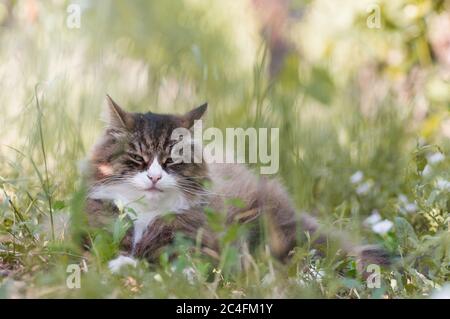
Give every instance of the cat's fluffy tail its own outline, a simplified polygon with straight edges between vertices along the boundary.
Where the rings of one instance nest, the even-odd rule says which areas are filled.
[[[299,219],[299,227],[303,233],[309,233],[313,245],[323,247],[324,245],[333,246],[347,255],[355,257],[358,271],[365,276],[367,275],[367,267],[372,264],[382,267],[389,266],[391,263],[391,256],[385,249],[377,245],[365,245],[358,243],[353,240],[344,232],[333,229],[322,227],[316,218],[311,215],[306,213],[301,213]]]
[[[363,245],[353,240],[348,234],[333,228],[328,228],[320,224],[318,220],[310,214],[297,212],[286,190],[278,180],[274,179],[260,178],[256,185],[255,200],[251,202],[250,208],[255,208],[256,211],[263,211],[266,218],[268,241],[271,252],[274,256],[281,260],[289,259],[289,254],[296,245],[300,244],[301,238],[308,233],[313,245],[319,252],[325,248],[329,251],[330,247],[347,255],[354,256],[357,262],[358,268],[361,273],[364,273],[368,265],[375,264],[381,266],[390,265],[390,259],[389,255],[383,248],[373,245]]]

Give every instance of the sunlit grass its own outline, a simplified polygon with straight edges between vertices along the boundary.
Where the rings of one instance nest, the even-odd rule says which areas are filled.
[[[244,24],[240,5],[226,13],[218,3],[211,12],[195,1],[172,1],[158,5],[142,1],[132,5],[117,5],[105,0],[84,12],[81,30],[64,28],[65,9],[63,5],[40,4],[40,21],[0,29],[0,111],[0,270],[11,275],[0,278],[0,297],[77,297],[94,298],[105,297],[198,298],[287,297],[366,298],[425,297],[449,280],[450,240],[448,229],[450,162],[449,141],[434,128],[424,137],[409,107],[388,94],[374,104],[375,111],[368,114],[360,110],[364,96],[352,79],[344,84],[333,78],[334,67],[320,61],[317,66],[294,55],[288,57],[284,68],[275,79],[267,76],[267,53],[250,15]],[[103,127],[100,116],[107,92],[131,111],[183,112],[205,101],[209,102],[207,124],[221,127],[280,127],[280,178],[287,187],[299,211],[311,211],[336,228],[348,230],[356,239],[385,246],[395,257],[393,268],[383,270],[382,288],[370,289],[357,272],[353,258],[338,258],[332,249],[324,258],[315,256],[306,240],[296,249],[289,264],[281,264],[269,256],[263,247],[241,263],[239,253],[224,239],[220,264],[214,266],[203,255],[182,255],[173,263],[163,254],[159,265],[148,265],[145,261],[121,275],[111,275],[106,262],[119,251],[111,233],[96,234],[91,251],[84,251],[78,243],[85,192],[78,169]],[[362,222],[375,211],[395,225],[387,234],[376,234]],[[83,269],[80,289],[68,289],[66,266],[74,263]],[[56,224],[67,214],[72,214],[73,230],[62,235],[57,226],[51,227],[50,219]],[[355,184],[350,177],[359,171],[363,178]],[[176,246],[182,253],[188,243],[181,239]],[[187,267],[195,270],[192,279],[184,273]],[[444,156],[435,162],[436,154]],[[448,108],[440,112],[448,115]]]

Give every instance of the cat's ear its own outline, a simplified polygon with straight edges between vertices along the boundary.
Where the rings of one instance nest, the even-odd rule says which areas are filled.
[[[205,103],[200,106],[190,111],[181,117],[182,126],[186,128],[190,128],[194,125],[194,121],[199,119],[203,116],[207,109],[208,104],[206,103]]]
[[[134,125],[134,118],[133,114],[125,111],[108,95],[106,95],[107,102],[106,119],[108,126],[113,129],[118,130],[125,131],[129,131],[133,129]]]

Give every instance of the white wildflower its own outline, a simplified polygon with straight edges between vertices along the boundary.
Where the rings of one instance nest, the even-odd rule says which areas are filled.
[[[413,213],[417,211],[418,209],[418,207],[416,203],[407,203],[404,208],[407,213]]]
[[[370,226],[375,224],[380,221],[381,221],[381,217],[378,211],[377,210],[373,210],[371,215],[365,219],[364,224]]]
[[[427,164],[423,170],[422,173],[423,176],[430,176],[432,172],[431,166]]]
[[[443,178],[438,178],[436,181],[436,185],[438,189],[446,191],[450,191],[450,181],[442,179]]]
[[[398,197],[399,201],[403,204],[401,209],[403,213],[413,213],[417,211],[418,209],[418,207],[416,203],[414,202],[410,202],[406,195],[402,194],[401,193]]]
[[[356,184],[362,181],[364,177],[364,176],[363,172],[359,171],[355,172],[350,178],[350,182],[353,184]]]
[[[390,221],[385,219],[372,225],[372,231],[378,234],[383,235],[389,232],[389,230],[393,227],[393,223]]]
[[[367,194],[371,188],[372,186],[372,184],[368,182],[365,182],[357,187],[356,192],[358,195]]]
[[[163,281],[162,276],[159,274],[155,274],[153,278],[154,278],[155,281],[162,283]]]
[[[445,157],[442,153],[438,152],[432,154],[428,156],[427,157],[427,162],[431,164],[436,164],[443,161],[445,158]]]
[[[409,202],[407,196],[403,194],[400,194],[398,197],[399,201],[403,203],[403,204],[407,204]]]

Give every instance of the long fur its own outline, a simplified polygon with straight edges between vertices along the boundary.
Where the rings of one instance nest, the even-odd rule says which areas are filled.
[[[171,142],[170,137],[173,130],[178,127],[190,128],[195,120],[200,118],[206,110],[206,104],[181,116],[171,115],[131,113],[125,112],[108,96],[109,108],[108,128],[93,149],[89,162],[90,174],[90,190],[87,208],[90,224],[100,228],[118,215],[117,202],[128,205],[136,214],[133,226],[121,245],[126,255],[156,261],[164,248],[173,242],[178,232],[193,240],[200,240],[202,251],[216,259],[220,253],[219,240],[220,234],[216,233],[209,227],[205,213],[206,208],[223,215],[226,225],[231,225],[236,223],[248,225],[248,236],[240,241],[251,247],[261,244],[261,238],[266,238],[272,254],[281,260],[286,260],[302,234],[306,232],[315,238],[314,243],[320,244],[330,240],[337,242],[347,254],[356,254],[363,264],[372,262],[386,263],[387,257],[380,249],[372,246],[363,247],[351,242],[346,235],[333,231],[321,231],[317,220],[310,215],[297,213],[286,190],[277,179],[260,177],[243,165],[239,164],[172,163],[170,157]],[[162,178],[155,186],[161,185],[162,192],[151,192],[146,190],[151,183],[146,177],[153,162],[162,170]],[[243,204],[230,206],[229,201],[238,198]]]

